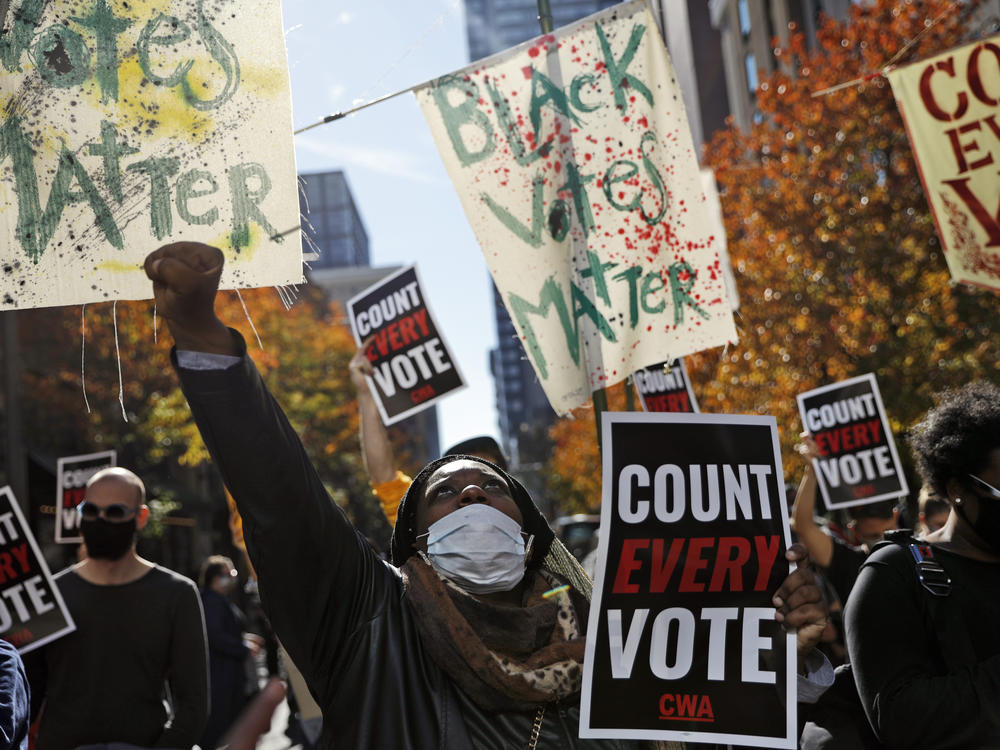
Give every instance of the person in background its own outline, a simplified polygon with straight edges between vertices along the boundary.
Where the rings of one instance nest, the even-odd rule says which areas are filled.
[[[945,525],[950,514],[951,508],[947,501],[938,496],[928,485],[922,485],[918,499],[918,524],[917,529],[923,536],[936,531]]]
[[[55,575],[55,580],[77,629],[27,655],[34,717],[41,711],[36,750],[67,750],[83,745],[117,742],[146,747],[187,748],[199,741],[208,713],[208,672],[204,623],[198,590],[191,580],[140,557],[136,551],[137,535],[149,518],[143,481],[131,471],[116,466],[96,472],[87,483],[84,500],[78,507],[81,534],[86,548],[85,560]]]
[[[366,376],[372,376],[374,369],[365,354],[370,337],[360,347],[349,364],[350,377],[358,394],[359,422],[360,439],[363,457],[373,492],[377,498],[390,525],[394,525],[399,504],[412,480],[409,476],[397,468],[392,445],[386,428],[383,424]],[[488,460],[505,471],[508,467],[507,460],[496,440],[488,436],[477,436],[451,446],[442,455],[471,455]]]
[[[863,709],[880,740],[887,748],[1000,748],[1000,487],[1000,388],[988,382],[975,382],[939,396],[937,404],[912,431],[910,440],[923,481],[952,507],[945,525],[915,544],[886,544],[869,557],[860,573],[846,609],[847,644]]]
[[[862,565],[869,554],[870,547],[880,541],[885,531],[898,528],[898,513],[890,503],[877,503],[848,509],[852,517],[849,528],[860,546],[849,545],[825,532],[816,520],[815,513],[818,484],[813,461],[818,457],[817,446],[809,433],[802,433],[798,451],[806,460],[804,472],[791,512],[791,527],[808,550],[812,561],[818,566],[835,591],[842,604],[846,602]]]
[[[199,744],[204,748],[214,748],[239,715],[245,705],[248,693],[246,664],[260,652],[260,637],[245,631],[245,618],[242,611],[229,599],[238,582],[238,574],[230,558],[213,554],[201,565],[200,588],[205,618],[209,655],[210,677],[210,713]]]
[[[24,665],[16,648],[7,641],[0,640],[0,750],[27,750],[30,708],[29,688]]]
[[[333,502],[295,433],[249,359],[243,339],[218,319],[213,307],[224,260],[220,250],[198,243],[174,243],[149,254],[144,266],[175,343],[172,357],[195,421],[243,517],[248,551],[258,576],[262,601],[278,635],[323,708],[325,747],[406,749],[487,747],[596,748],[636,747],[628,741],[579,739],[578,716],[590,583],[521,485],[496,465],[474,456],[446,457],[428,464],[411,483],[399,507],[391,548],[392,566],[381,560]],[[810,673],[809,658],[826,622],[826,610],[804,563],[774,592],[775,619],[796,632],[800,674]],[[793,546],[786,559],[805,562],[805,548]],[[544,596],[568,584],[561,597]]]

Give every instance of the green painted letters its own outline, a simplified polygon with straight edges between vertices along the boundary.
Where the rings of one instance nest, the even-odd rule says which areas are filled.
[[[261,211],[258,205],[270,191],[272,181],[263,166],[257,163],[244,163],[231,168],[227,173],[231,195],[233,215],[233,228],[231,234],[231,244],[236,249],[250,245],[250,221],[252,220],[262,227],[271,239],[277,242],[282,242],[284,238],[280,237]],[[259,187],[251,192],[247,183],[250,178],[258,181]]]
[[[179,171],[179,159],[175,157],[153,157],[132,164],[126,169],[147,174],[150,180],[150,194],[151,226],[155,239],[162,239],[172,231],[172,216],[168,178]]]
[[[218,191],[218,184],[211,173],[203,170],[193,169],[181,175],[176,184],[176,205],[178,213],[189,225],[211,225],[217,220],[219,212],[217,207],[213,207],[201,214],[193,214],[188,207],[188,201],[194,198],[211,195]],[[207,182],[211,188],[204,190],[197,190],[196,185],[203,180]]]
[[[629,90],[634,90],[645,98],[649,104],[653,105],[653,96],[646,85],[627,70],[635,55],[645,30],[645,26],[641,24],[634,26],[625,51],[620,59],[616,60],[600,24],[594,24],[597,33],[612,87],[616,105],[623,113],[627,110]]]
[[[454,151],[463,166],[469,166],[489,156],[495,148],[492,126],[487,115],[477,108],[479,97],[478,87],[472,80],[449,74],[432,83],[430,90],[447,132]],[[481,132],[483,140],[483,146],[478,151],[470,151],[462,134],[462,126],[473,126]],[[456,92],[462,96],[461,104],[453,105],[448,96],[451,92]]]
[[[119,83],[118,76],[118,49],[117,36],[133,23],[114,15],[106,0],[96,0],[90,16],[71,18],[80,25],[93,30],[96,38],[97,58],[95,73],[101,92],[101,103],[118,100]]]
[[[140,34],[136,45],[139,64],[142,71],[146,78],[155,84],[167,87],[172,87],[181,83],[188,72],[194,64],[194,60],[189,60],[182,64],[178,64],[169,76],[163,77],[153,72],[149,51],[151,45],[169,46],[183,42],[190,37],[190,28],[176,17],[160,13],[147,23]],[[160,34],[155,33],[160,25],[172,27],[175,31]]]

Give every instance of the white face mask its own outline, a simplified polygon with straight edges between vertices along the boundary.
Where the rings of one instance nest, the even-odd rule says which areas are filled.
[[[487,505],[476,503],[456,510],[428,527],[427,556],[431,565],[441,574],[470,594],[482,594],[511,590],[521,581],[525,573],[526,549],[520,526],[506,514]]]

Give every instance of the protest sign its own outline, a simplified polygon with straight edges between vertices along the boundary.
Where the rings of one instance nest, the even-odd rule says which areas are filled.
[[[0,310],[151,297],[151,287],[141,267],[146,254],[157,245],[200,235],[227,253],[222,288],[299,283],[302,279],[297,182],[291,134],[290,94],[280,4],[266,0],[241,0],[238,7],[211,5],[202,0],[162,0],[154,4],[109,0],[13,0],[6,8],[0,40],[0,239]]]
[[[411,265],[380,281],[349,300],[347,306],[353,334],[359,346],[371,336],[371,341],[366,350],[366,355],[375,373],[368,379],[384,424],[390,425],[430,406],[441,398],[466,386],[458,364],[441,335],[423,293],[416,268]]]
[[[55,538],[56,543],[81,543],[82,539],[79,529],[79,515],[76,507],[83,501],[87,483],[92,476],[102,469],[116,465],[116,452],[112,450],[84,455],[59,458],[57,464],[57,474]]]
[[[982,285],[1000,291],[1000,180],[997,175],[1000,155],[1000,36],[994,36],[943,54],[889,71],[887,75],[904,122],[952,278],[956,281]]]
[[[804,429],[813,435],[820,456],[813,463],[826,508],[833,509],[872,503],[905,495],[909,492],[874,374],[867,374],[799,394],[797,398]]]
[[[23,654],[75,630],[75,625],[9,486],[0,489],[0,638],[11,642]]]
[[[421,86],[415,92],[499,291],[547,397],[559,415],[587,401],[593,391],[624,379],[638,368],[737,340],[681,93],[656,24],[645,2],[632,0]]]
[[[664,740],[797,748],[795,635],[785,634],[774,618],[773,595],[790,570],[783,556],[790,542],[775,418],[771,417],[610,412],[603,416],[603,499],[597,570],[588,628],[581,705],[580,737]]]
[[[681,412],[696,413],[700,410],[682,359],[677,359],[670,363],[661,363],[636,371],[632,376],[643,410],[650,412]]]

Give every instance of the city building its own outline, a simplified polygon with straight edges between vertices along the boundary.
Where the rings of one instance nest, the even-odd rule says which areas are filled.
[[[300,208],[302,216],[303,252],[307,260],[307,278],[325,291],[329,298],[344,304],[360,292],[398,270],[401,266],[371,267],[368,236],[356,206],[344,172],[337,170],[320,173],[300,174]],[[406,460],[408,469],[412,471],[440,455],[439,432],[436,406],[432,406],[393,426],[392,430],[399,435],[400,458]]]

